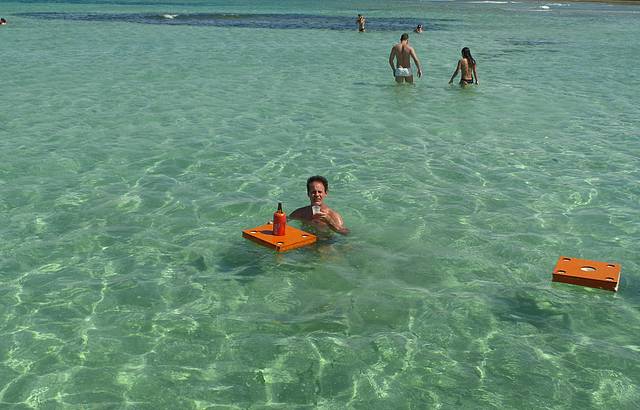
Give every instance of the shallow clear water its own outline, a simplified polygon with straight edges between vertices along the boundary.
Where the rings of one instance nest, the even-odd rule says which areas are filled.
[[[640,406],[640,224],[638,220],[640,165],[640,76],[631,56],[640,55],[640,6],[488,2],[227,2],[223,1],[3,2],[0,12],[11,23],[0,28],[2,51],[0,119],[0,403],[2,408],[515,408],[636,408]],[[278,255],[241,238],[240,230],[267,222],[280,199],[288,212],[306,204],[304,181],[315,173],[330,179],[329,205],[340,211],[353,234],[323,241],[316,246]],[[551,283],[551,271],[560,255],[622,263],[622,280],[618,293]],[[423,22],[428,32],[410,37],[427,74],[413,86],[395,86],[386,58],[403,30]],[[462,46],[469,46],[478,63],[480,86],[464,90],[447,84]],[[355,32],[355,14],[368,16],[368,33]],[[216,18],[227,13],[238,16],[240,26]],[[309,25],[302,27],[285,14],[303,15]]]

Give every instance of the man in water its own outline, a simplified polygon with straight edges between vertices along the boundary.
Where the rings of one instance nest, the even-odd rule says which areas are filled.
[[[389,63],[392,69],[396,82],[400,83],[404,82],[413,83],[413,74],[410,60],[413,59],[417,67],[418,78],[422,76],[422,67],[414,49],[409,44],[409,36],[407,33],[403,33],[400,38],[400,42],[392,47],[389,59]]]
[[[0,18],[0,25],[5,25],[7,24],[7,20],[4,18]]]
[[[330,229],[346,236],[350,232],[344,225],[341,215],[336,211],[331,209],[324,203],[324,199],[328,194],[328,182],[326,178],[316,175],[307,179],[307,194],[310,200],[310,205],[303,207],[297,209],[288,215],[289,219],[295,219],[305,222],[322,230]]]
[[[358,26],[358,31],[361,32],[365,32],[365,25],[366,21],[365,17],[360,14],[358,14],[358,18],[357,18],[356,22]]]
[[[415,33],[420,33],[424,32],[423,26],[420,24],[418,24],[416,28],[414,30]]]

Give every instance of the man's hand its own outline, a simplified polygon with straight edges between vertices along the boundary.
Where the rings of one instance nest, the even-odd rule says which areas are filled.
[[[312,220],[318,220],[323,222],[332,230],[343,235],[347,235],[350,233],[349,229],[345,228],[342,221],[340,217],[338,217],[338,220],[335,220],[333,216],[328,213],[320,212],[312,215]]]
[[[324,212],[320,211],[312,215],[312,219],[315,220],[319,220],[328,224],[330,224],[330,220],[331,221],[328,214]]]
[[[421,68],[418,68],[417,73],[419,78],[423,77],[422,76],[422,72]]]
[[[317,213],[312,215],[312,220],[319,221],[323,222],[325,224],[330,228],[333,230],[336,230],[338,225],[331,214],[327,212],[326,212],[321,211]]]

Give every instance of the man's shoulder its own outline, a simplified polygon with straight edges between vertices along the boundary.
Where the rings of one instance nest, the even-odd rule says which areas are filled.
[[[304,217],[305,213],[310,209],[310,205],[302,207],[301,207],[295,210],[289,214],[289,217],[292,218],[299,218]]]
[[[327,213],[334,215],[341,218],[341,215],[335,210],[331,208],[328,208],[327,211]]]

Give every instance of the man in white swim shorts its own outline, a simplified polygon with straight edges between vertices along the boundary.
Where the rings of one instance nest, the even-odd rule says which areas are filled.
[[[403,67],[397,67],[395,70],[395,77],[412,77],[413,75],[411,67],[407,68]]]
[[[389,63],[392,69],[395,79],[397,83],[402,83],[404,82],[413,83],[413,74],[411,66],[411,59],[413,59],[417,67],[418,78],[422,76],[422,67],[414,49],[409,44],[409,36],[407,33],[403,33],[400,38],[400,42],[392,47],[389,59]]]

